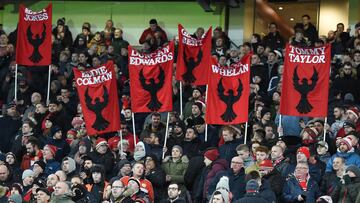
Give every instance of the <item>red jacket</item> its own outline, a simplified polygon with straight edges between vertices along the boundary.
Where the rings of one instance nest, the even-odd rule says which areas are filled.
[[[150,34],[153,38],[154,36],[155,31],[154,33],[150,28],[146,28],[148,29],[144,30],[139,40],[139,43],[142,44],[146,41],[146,37]],[[157,29],[160,29],[161,32],[161,36],[162,40],[166,42],[167,40],[168,42],[167,36],[165,32],[161,27],[157,26]]]
[[[37,154],[35,156],[31,156],[27,154],[24,155],[22,159],[22,161],[20,167],[23,170],[29,169],[34,163],[35,162],[39,160],[43,160],[43,155],[40,149]]]

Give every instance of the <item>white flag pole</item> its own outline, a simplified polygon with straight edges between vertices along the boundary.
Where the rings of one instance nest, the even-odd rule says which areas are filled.
[[[51,83],[50,85],[51,77],[51,65],[47,66],[49,67],[48,74],[48,83],[47,94],[46,105],[49,105],[50,100],[49,96],[50,98],[50,87]]]
[[[248,128],[248,122],[246,122],[245,125],[245,131],[244,144],[248,143],[247,142],[247,138]]]
[[[169,117],[170,113],[168,111],[167,118],[166,126],[165,137],[163,149],[162,159],[166,158],[165,157],[165,150],[167,142],[168,136],[168,131],[169,121]]]
[[[135,125],[135,121],[134,114],[132,111],[132,118],[133,132],[134,146],[135,148],[136,146],[137,143],[136,142],[136,136]]]
[[[182,87],[182,83],[180,80],[180,91],[179,89],[180,93],[180,118],[183,119],[183,100]]]
[[[205,127],[205,142],[207,142],[208,138],[208,125],[206,122]],[[206,90],[205,101],[205,105],[207,105],[208,91],[208,85],[206,85]],[[206,106],[205,108],[207,108]]]
[[[326,139],[326,129],[327,121],[327,117],[325,117],[324,126],[324,130],[323,141],[327,140]]]
[[[14,96],[14,100],[17,101],[17,83],[18,83],[17,79],[18,75],[17,76],[18,72],[18,64],[15,64],[15,85],[14,92],[15,90],[14,94],[15,92]]]

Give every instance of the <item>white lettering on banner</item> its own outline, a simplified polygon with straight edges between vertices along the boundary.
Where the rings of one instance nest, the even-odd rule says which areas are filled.
[[[173,53],[169,51],[169,46],[168,46],[149,54],[142,54],[136,51],[137,50],[132,50],[129,61],[130,65],[153,65],[161,63],[164,63],[173,59]]]
[[[77,86],[78,85],[80,86],[85,85],[90,85],[102,83],[104,82],[112,79],[112,72],[108,72],[105,66],[103,66],[96,69],[93,69],[89,71],[85,71],[81,72],[81,77],[76,79]]]
[[[249,71],[249,67],[248,64],[242,64],[236,65],[235,63],[235,65],[228,67],[220,67],[217,65],[212,65],[212,69],[213,73],[215,73],[219,74],[223,76],[234,76],[239,75],[245,73]]]
[[[49,18],[46,10],[44,9],[38,12],[31,11],[30,9],[26,8],[25,9],[25,13],[24,20],[27,21],[41,21],[48,20],[48,18]]]
[[[290,53],[288,53],[290,61],[290,62],[299,63],[315,64],[316,63],[325,63],[325,47],[311,48],[302,48],[298,47],[290,46]]]
[[[190,46],[202,46],[202,40],[205,36],[205,32],[204,35],[202,37],[202,39],[196,39],[192,37],[191,36],[191,35],[186,32],[185,29],[182,29],[181,32],[183,37],[182,39],[182,43]]]

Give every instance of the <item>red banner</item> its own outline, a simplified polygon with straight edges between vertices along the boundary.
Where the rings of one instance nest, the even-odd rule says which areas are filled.
[[[206,122],[209,124],[218,124],[222,125],[227,124],[236,124],[243,123],[248,121],[248,111],[250,88],[250,65],[251,53],[242,58],[239,62],[228,67],[222,67],[218,64],[212,66],[209,75],[208,93],[206,113]]]
[[[120,115],[117,91],[117,87],[113,61],[108,61],[107,63],[98,68],[86,69],[85,71],[81,71],[75,68],[73,69],[75,77],[76,85],[86,125],[87,133],[90,135],[95,135],[110,132],[114,132],[120,129]]]
[[[329,44],[321,47],[307,48],[297,47],[287,44],[286,49],[282,87],[282,91],[280,107],[280,113],[285,115],[319,117],[325,117],[327,116],[329,80],[331,57],[331,48]]]
[[[131,84],[130,83],[131,105],[132,112],[165,112],[172,111],[172,73],[174,53],[174,43],[171,41],[170,43],[149,54],[140,53],[130,46],[128,47],[129,59],[129,72]]]
[[[52,4],[49,4],[46,8],[36,12],[24,7],[23,5],[20,5],[19,10],[19,19],[17,35],[16,54],[16,63],[21,65],[34,66],[43,66],[51,64],[51,54],[52,22]]]
[[[211,66],[211,47],[212,31],[211,26],[209,29],[201,39],[193,38],[179,23],[178,28],[179,41],[178,54],[176,68],[176,79],[190,84],[201,85],[206,85],[208,72]]]

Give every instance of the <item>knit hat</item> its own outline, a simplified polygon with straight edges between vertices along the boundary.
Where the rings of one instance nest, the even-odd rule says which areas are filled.
[[[299,152],[304,154],[308,160],[310,156],[310,151],[308,147],[303,147],[305,146],[301,147],[297,150],[297,153],[299,153]]]
[[[76,170],[76,164],[74,159],[70,157],[65,157],[63,160],[63,162],[67,160],[69,164],[69,169],[68,173],[70,173]]]
[[[356,176],[356,177],[360,177],[360,171],[359,167],[358,167],[354,165],[351,165],[346,168],[346,172],[350,171],[354,173]]]
[[[9,155],[11,155],[16,161],[16,157],[14,153],[13,152],[9,152],[5,154],[5,158]]]
[[[28,169],[26,169],[22,174],[22,180],[23,180],[28,177],[32,176],[33,177],[34,176],[34,172],[32,170]]]
[[[319,141],[317,144],[317,146],[322,146],[325,147],[328,151],[329,147],[328,145],[327,142],[323,141]]]
[[[22,198],[20,194],[13,194],[8,198],[8,202],[12,201],[16,203],[22,203]]]
[[[267,167],[272,168],[273,166],[273,164],[271,160],[265,160],[261,161],[261,163],[259,165],[259,167]]]
[[[246,192],[249,193],[253,193],[258,192],[259,188],[259,185],[257,181],[253,179],[252,179],[248,181],[246,185]]]
[[[58,126],[53,126],[51,129],[51,136],[54,136],[56,132],[57,133],[59,131],[61,131],[61,128]]]
[[[358,120],[359,116],[359,111],[356,107],[353,107],[349,108],[346,112],[346,113],[350,113],[354,115],[355,115],[355,116]]]
[[[36,164],[44,170],[45,170],[46,165],[44,161],[40,160],[39,160],[35,162],[34,161],[34,166]]]
[[[197,90],[199,91],[201,95],[204,93],[203,89],[198,86],[196,86],[192,89],[194,90],[192,91]]]
[[[119,161],[117,164],[119,170],[123,168],[124,166],[124,165],[128,164],[132,164],[126,159],[122,159],[124,160]]]
[[[98,149],[101,145],[108,145],[107,141],[103,138],[98,138],[96,141],[96,147],[94,148]]]
[[[76,137],[77,133],[75,130],[71,129],[72,130],[67,131],[67,135],[69,135],[69,134],[73,136],[74,137]]]
[[[57,20],[57,25],[61,25],[64,26],[65,24],[65,18],[61,18]]]
[[[95,164],[97,165],[93,165],[90,171],[91,173],[95,173],[95,172],[99,173],[104,174],[104,167],[101,165]]]
[[[12,188],[16,188],[19,192],[21,195],[23,192],[23,186],[19,183],[13,183],[11,187]]]
[[[181,152],[179,153],[183,154],[183,150],[181,146],[177,145],[174,145],[172,148],[172,149],[176,148]]]
[[[54,156],[55,156],[58,148],[56,146],[49,144],[47,145],[46,145],[50,150],[53,155]]]
[[[37,192],[41,191],[45,193],[49,196],[51,196],[51,194],[49,190],[47,188],[43,187],[40,187],[36,189],[36,193],[39,193]]]
[[[309,136],[311,136],[313,140],[316,140],[316,138],[318,135],[319,134],[316,128],[306,128],[303,130],[309,134]]]
[[[202,112],[203,106],[203,104],[201,102],[197,101],[192,105],[196,105],[199,109],[201,113]]]
[[[356,126],[354,122],[350,120],[346,120],[343,125],[343,127],[350,127],[354,129],[356,129]]]
[[[220,189],[224,189],[228,191],[230,191],[229,184],[229,178],[225,176],[222,176],[216,186],[216,190]]]
[[[74,117],[72,120],[71,124],[74,128],[76,125],[80,125],[84,124],[84,122],[82,118],[80,117]]]
[[[45,180],[41,179],[42,178],[38,178],[34,180],[33,185],[36,185],[40,187],[41,188],[42,187],[46,187],[46,183]]]
[[[261,118],[263,118],[263,116],[267,113],[271,113],[270,109],[269,109],[265,107],[263,109],[262,107],[261,114]]]
[[[120,140],[120,137],[119,136],[115,136],[111,138],[108,140],[108,143],[110,150],[115,150],[113,149],[117,148],[118,144]]]
[[[216,149],[209,149],[211,150],[207,150],[204,154],[204,158],[205,157],[210,160],[213,161],[214,161],[218,158],[219,154],[218,150]]]
[[[347,144],[348,150],[352,149],[352,143],[350,139],[351,138],[346,137],[341,139],[337,142],[337,147],[339,147],[341,143],[345,144],[346,146]]]

